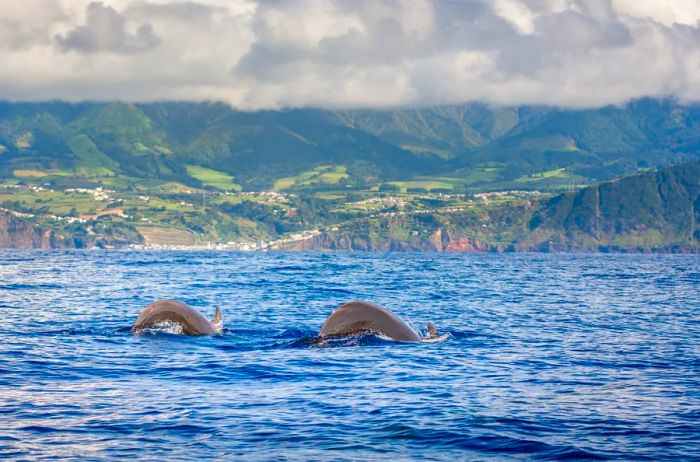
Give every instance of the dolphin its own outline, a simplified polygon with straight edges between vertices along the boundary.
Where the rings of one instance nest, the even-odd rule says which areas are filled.
[[[419,334],[415,331],[405,322],[386,308],[365,301],[351,301],[335,309],[327,319],[323,325],[319,335],[322,339],[333,337],[363,333],[381,333],[396,341],[409,342],[418,342],[422,340]],[[428,338],[434,338],[439,335],[433,323],[428,323]]]
[[[220,334],[223,329],[223,324],[221,311],[217,306],[214,318],[211,322],[190,306],[175,300],[159,300],[149,305],[141,311],[134,324],[132,330],[135,331],[150,327],[161,322],[173,322],[179,324],[182,329],[182,333],[186,335],[213,335]]]

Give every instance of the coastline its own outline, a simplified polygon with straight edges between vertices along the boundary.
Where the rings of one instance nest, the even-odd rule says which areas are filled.
[[[292,248],[269,248],[249,249],[235,248],[222,245],[167,246],[162,245],[129,245],[116,247],[0,247],[0,251],[23,251],[52,252],[56,251],[101,252],[200,252],[235,253],[275,253],[312,254],[316,253],[335,254],[436,254],[459,255],[481,255],[534,254],[544,255],[549,254],[574,255],[578,254],[585,255],[700,255],[700,247],[682,247],[639,249],[625,248],[611,248],[603,246],[599,248],[577,248],[501,249],[469,251],[422,249],[398,249],[376,250],[351,249],[311,248],[296,249]]]

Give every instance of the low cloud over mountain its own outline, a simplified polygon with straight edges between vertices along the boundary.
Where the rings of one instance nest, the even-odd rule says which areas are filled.
[[[0,98],[14,100],[83,99],[147,101],[156,99],[219,100],[246,109],[298,106],[361,107],[428,105],[476,100],[500,104],[550,104],[579,107],[621,103],[640,96],[669,96],[694,101],[700,100],[700,3],[683,0],[358,0],[295,0],[275,1],[197,0],[181,2],[158,0],[25,0],[0,4],[0,51],[4,57],[0,72]]]

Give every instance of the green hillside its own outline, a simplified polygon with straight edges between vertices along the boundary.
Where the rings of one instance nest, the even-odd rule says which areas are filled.
[[[655,171],[644,172],[569,193],[560,194],[545,198],[498,196],[462,204],[433,202],[429,212],[406,209],[400,213],[376,214],[344,223],[304,244],[301,248],[344,250],[417,250],[471,252],[493,251],[596,252],[700,252],[700,161]]]
[[[103,183],[112,187],[120,185],[106,178],[118,176],[133,184],[144,179],[180,182],[195,187],[218,187],[196,172],[215,171],[233,178],[247,190],[264,190],[272,188],[276,180],[291,177],[324,165],[344,165],[349,183],[365,184],[434,171],[433,156],[418,156],[368,133],[339,124],[333,114],[315,110],[240,112],[219,104],[164,103],[137,105],[118,103],[71,105],[59,103],[41,104],[20,104],[2,103],[0,107],[0,143],[3,147],[0,169],[2,177],[40,177],[45,181],[67,184],[67,177],[87,183]]]
[[[248,112],[238,111],[222,104],[198,103],[0,103],[0,178],[61,186],[103,186],[120,189],[139,188],[147,190],[165,183],[183,188],[309,191],[336,189],[368,189],[391,183],[401,188],[461,191],[516,189],[559,191],[635,172],[641,168],[653,168],[699,157],[700,150],[700,105],[680,105],[670,100],[639,100],[624,106],[585,110],[566,110],[547,107],[491,107],[479,103],[418,109],[335,111],[312,109]]]
[[[49,178],[36,169],[19,171],[28,184],[0,183],[0,246],[82,247],[167,246],[216,246],[229,249],[283,249],[476,251],[620,251],[699,252],[700,244],[700,161],[653,171],[646,171],[567,193],[553,194],[521,191],[449,194],[425,192],[429,187],[445,187],[448,183],[389,183],[375,191],[350,189],[344,192],[336,189],[289,193],[280,191],[246,192],[236,191],[234,178],[217,170],[188,166],[187,171],[211,189],[196,189],[174,182],[152,184],[140,183],[136,189],[68,188],[32,185],[30,180],[43,181]],[[319,167],[277,182],[278,189],[315,183],[337,188],[347,174],[342,166]]]
[[[589,187],[576,192],[556,196],[548,200],[534,213],[529,225],[530,234],[526,241],[533,245],[543,245],[561,249],[666,250],[697,249],[700,244],[700,163],[694,162],[654,172],[650,171]]]
[[[700,105],[684,106],[668,100],[643,99],[623,106],[584,110],[569,110],[546,107],[497,108],[480,104],[393,111],[353,111],[341,113],[339,117],[348,125],[362,129],[418,154],[433,153],[447,160],[440,176],[458,184],[487,189],[560,189],[568,186],[610,179],[633,172],[640,168],[652,168],[699,157],[700,145]],[[559,170],[569,178],[555,178],[546,173]],[[485,178],[478,178],[487,168],[493,173]]]

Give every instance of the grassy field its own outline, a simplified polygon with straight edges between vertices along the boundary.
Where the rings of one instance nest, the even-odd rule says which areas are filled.
[[[85,166],[77,166],[74,171],[74,175],[78,177],[90,178],[109,177],[117,175],[113,171],[105,167]]]
[[[568,179],[573,177],[565,168],[561,168],[552,170],[534,173],[529,175],[525,175],[518,178],[513,181],[521,183],[539,182],[544,180],[556,178]]]
[[[486,167],[479,167],[466,171],[464,176],[460,176],[459,179],[464,185],[470,186],[479,183],[494,181],[498,179],[502,170],[502,167],[495,167],[490,166]]]
[[[317,192],[313,195],[318,198],[324,200],[341,200],[345,198],[346,197],[344,194],[335,192]]]
[[[306,187],[316,185],[330,185],[337,184],[343,179],[348,178],[347,167],[340,165],[330,166],[320,166],[308,171],[303,172],[295,176],[282,178],[275,181],[273,189],[277,191],[294,188]]]
[[[187,246],[195,244],[195,238],[193,234],[186,230],[171,228],[167,228],[155,226],[138,226],[137,228],[139,232],[144,238],[146,245],[168,245],[172,246],[176,245],[183,246]]]
[[[189,175],[194,178],[200,181],[203,185],[212,187],[220,190],[239,191],[243,188],[234,182],[234,177],[223,172],[195,165],[187,165],[186,168]]]
[[[77,166],[73,169],[55,169],[47,170],[25,169],[17,169],[13,171],[13,175],[17,178],[35,178],[58,177],[67,177],[90,178],[108,177],[115,176],[115,173],[111,170],[105,167],[95,166]]]
[[[496,165],[487,165],[459,171],[448,175],[439,175],[419,177],[409,181],[395,181],[390,183],[401,188],[402,192],[406,192],[406,188],[443,189],[461,189],[465,188],[476,189],[484,188],[493,190],[528,189],[558,190],[570,188],[573,186],[586,184],[586,178],[573,174],[565,168],[554,169],[521,176],[513,180],[505,180],[499,181],[503,167]]]
[[[498,180],[502,167],[498,166],[479,166],[471,169],[467,169],[446,175],[421,176],[409,181],[396,181],[389,183],[401,188],[404,193],[407,188],[422,188],[427,190],[438,189],[451,189],[467,187],[476,184]]]
[[[417,179],[409,181],[396,181],[389,183],[400,188],[402,192],[406,192],[407,188],[422,188],[427,190],[440,189],[453,189],[455,184],[439,179],[427,178],[425,179]]]
[[[106,207],[106,203],[97,201],[90,195],[46,191],[40,192],[23,192],[0,193],[0,202],[19,202],[23,207],[36,211],[43,209],[48,208],[49,212],[58,215],[66,215],[74,209],[79,214],[93,214]]]
[[[46,171],[33,170],[29,169],[18,169],[13,171],[13,175],[18,178],[40,178],[45,177],[52,174]]]
[[[548,187],[551,188],[565,189],[570,188],[587,183],[587,179],[581,176],[573,174],[564,168],[560,168],[531,174],[519,177],[512,182],[516,185],[527,185],[531,187],[544,188]]]

